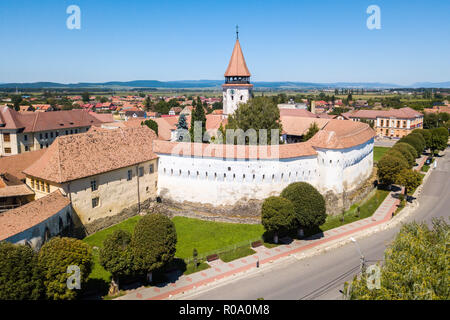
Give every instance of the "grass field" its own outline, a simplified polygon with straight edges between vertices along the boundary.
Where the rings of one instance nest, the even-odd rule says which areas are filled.
[[[191,261],[185,267],[184,274],[188,274],[209,268],[209,265],[202,261],[201,257],[217,251],[222,261],[227,262],[256,253],[250,246],[249,242],[255,240],[260,239],[264,233],[264,229],[262,225],[238,224],[207,221],[183,217],[175,217],[171,220],[174,222],[177,232],[177,248],[175,256],[181,263],[183,259],[188,259],[192,257],[193,249],[196,248],[199,256],[199,264],[196,269]],[[353,205],[344,215],[344,222],[342,222],[342,216],[331,216],[327,217],[325,224],[320,227],[321,231],[329,230],[360,219],[366,218],[372,215],[390,191],[376,190],[375,194],[363,204],[360,207],[360,216],[356,217],[356,210],[357,204]],[[87,237],[83,241],[95,248],[101,248],[106,237],[110,234],[119,229],[126,230],[132,233],[136,224],[142,218],[139,216],[135,216],[118,224]],[[91,282],[90,286],[95,287],[101,285],[105,288],[110,281],[110,274],[100,265],[99,260],[98,249],[93,249],[94,261],[94,265],[89,278]],[[273,247],[277,245],[268,243],[263,243],[267,247]]]
[[[223,248],[241,244],[244,242],[260,238],[264,232],[263,226],[259,224],[255,225],[243,224],[224,223],[207,221],[182,217],[175,217],[171,220],[174,222],[177,233],[177,248],[175,256],[178,258],[184,259],[192,257],[193,249],[196,248],[200,257],[201,256]],[[118,224],[87,237],[83,241],[94,247],[101,248],[106,237],[119,229],[126,230],[132,233],[136,224],[142,218],[139,216],[135,216]],[[99,264],[99,250],[93,250],[94,260],[94,265],[90,277],[99,281],[110,282],[110,274]],[[234,257],[239,258],[241,253],[246,255],[246,252],[238,251],[234,254],[226,253],[225,258]],[[187,264],[185,274],[195,272],[193,265]],[[197,271],[207,268],[209,266],[203,263],[198,266]]]
[[[369,217],[373,214],[389,193],[389,191],[383,190],[376,190],[375,194],[364,203],[360,207],[360,215],[358,218],[356,210],[358,204],[354,204],[350,209],[345,212],[344,217],[344,222],[342,222],[342,215],[332,216],[328,216],[325,223],[320,228],[323,232],[355,221]]]
[[[380,159],[384,154],[386,152],[391,148],[387,147],[379,147],[375,146],[374,149],[374,162],[378,162]]]

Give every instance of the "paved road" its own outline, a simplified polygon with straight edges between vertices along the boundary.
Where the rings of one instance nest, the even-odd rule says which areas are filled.
[[[341,299],[343,295],[338,291],[343,288],[343,283],[352,279],[359,270],[359,257],[354,244],[349,244],[314,257],[298,260],[294,256],[258,273],[226,282],[222,285],[210,288],[184,296],[176,296],[175,299],[199,299],[212,300],[231,299],[235,300],[264,298],[265,299],[293,300],[302,299]],[[425,221],[429,224],[433,217],[449,217],[450,207],[450,156],[447,150],[447,155],[439,159],[437,168],[432,172],[425,185],[417,201],[421,202],[419,208],[408,217],[407,221]],[[386,245],[390,243],[398,232],[399,226],[378,233],[358,241],[363,253],[370,264],[383,259]]]

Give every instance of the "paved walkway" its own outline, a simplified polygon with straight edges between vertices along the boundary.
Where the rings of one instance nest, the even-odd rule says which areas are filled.
[[[211,268],[190,275],[177,277],[173,282],[153,287],[144,287],[130,291],[125,295],[116,299],[120,300],[139,300],[148,299],[157,300],[169,298],[171,296],[188,291],[218,280],[246,271],[257,268],[257,261],[261,265],[265,264],[289,255],[298,253],[325,243],[334,241],[360,231],[387,221],[391,218],[400,201],[392,196],[394,192],[391,192],[371,217],[348,224],[302,240],[295,240],[287,245],[281,245],[277,247],[269,249],[263,246],[256,248],[256,254],[235,260],[229,263],[218,260],[211,263]]]
[[[413,169],[416,171],[420,172],[428,157],[429,156],[423,155],[418,159],[416,159],[416,161],[418,164],[418,166],[415,166]]]

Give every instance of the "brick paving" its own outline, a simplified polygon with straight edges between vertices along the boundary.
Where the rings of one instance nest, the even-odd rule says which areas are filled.
[[[320,235],[315,235],[302,240],[295,240],[288,245],[281,245],[270,249],[263,246],[253,248],[256,252],[255,254],[226,263],[220,260],[216,260],[210,263],[211,268],[186,276],[182,275],[177,280],[167,284],[156,287],[144,287],[130,291],[125,295],[116,299],[119,300],[157,300],[166,299],[174,295],[189,291],[227,277],[246,271],[256,270],[258,261],[260,265],[272,262],[283,257],[310,249],[322,244],[340,239],[352,234],[385,222],[391,219],[392,215],[400,201],[392,196],[395,193],[391,192],[371,217],[350,223],[340,227],[327,231]]]

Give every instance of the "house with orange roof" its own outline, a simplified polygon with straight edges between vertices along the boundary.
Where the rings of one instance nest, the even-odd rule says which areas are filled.
[[[105,223],[113,223],[114,219],[122,218],[136,214],[156,199],[158,157],[153,151],[152,146],[157,134],[145,126],[112,129],[92,128],[88,132],[76,135],[58,137],[42,156],[23,171],[26,176],[26,183],[29,188],[34,191],[36,199],[40,199],[59,191],[69,199],[78,221],[82,223],[89,232],[105,226]]]
[[[65,135],[75,134],[87,131],[91,126],[99,125],[103,122],[90,114],[86,110],[77,109],[61,111],[25,113],[18,112],[8,107],[0,107],[0,156],[8,156],[39,149],[48,148],[51,144],[58,136]]]

